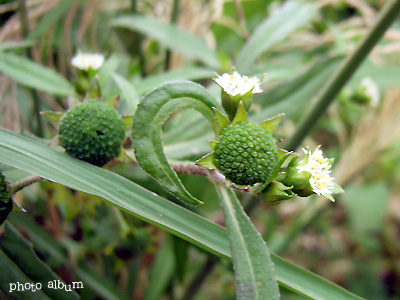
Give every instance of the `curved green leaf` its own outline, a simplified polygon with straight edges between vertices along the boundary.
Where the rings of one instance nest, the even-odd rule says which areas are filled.
[[[75,93],[74,88],[64,77],[52,70],[46,67],[40,65],[27,58],[8,53],[0,53],[0,72],[9,76],[14,80],[23,85],[47,92],[51,94],[63,96],[74,95]]]
[[[165,156],[162,143],[161,134],[162,125],[172,113],[178,110],[186,108],[192,108],[203,114],[213,126],[216,133],[217,131],[217,124],[214,117],[213,107],[217,106],[212,96],[208,93],[206,89],[200,85],[189,81],[178,81],[164,84],[145,95],[142,99],[137,109],[134,119],[132,132],[133,146],[136,158],[139,164],[145,171],[158,180],[161,185],[169,192],[188,204],[194,205],[198,205],[202,203],[187,192],[177,175],[170,166]]]
[[[282,7],[278,8],[273,14],[258,27],[240,52],[236,65],[237,69],[241,72],[246,72],[258,57],[269,48],[282,41],[292,32],[298,28],[308,23],[317,11],[316,7],[312,4],[293,1],[284,3]]]
[[[147,16],[132,15],[126,16],[119,17],[112,22],[112,25],[116,27],[121,27],[140,32],[153,38],[170,49],[190,58],[197,59],[214,68],[219,68],[220,64],[217,54],[208,47],[204,39],[196,36],[185,30],[179,28],[173,24],[168,24]]]
[[[4,130],[0,130],[0,162],[64,185],[74,189],[98,196],[139,218],[182,238],[216,255],[227,258],[230,254],[228,239],[225,229],[194,213],[154,194],[119,175],[72,158],[37,142]],[[309,298],[323,300],[349,300],[362,299],[331,282],[315,274],[294,265],[272,254],[277,279],[281,285]]]
[[[232,189],[228,189],[222,185],[217,185],[217,189],[222,207],[224,212],[224,219],[225,219],[235,274],[235,282],[237,290],[237,300],[248,300],[265,299],[276,300],[280,299],[277,281],[275,277],[274,266],[271,259],[270,254],[264,240],[254,227],[251,221],[244,211]]]

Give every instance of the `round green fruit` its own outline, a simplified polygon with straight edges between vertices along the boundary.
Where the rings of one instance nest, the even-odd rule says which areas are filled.
[[[119,113],[111,106],[106,103],[100,102],[97,100],[90,100],[75,105],[69,109],[60,121],[59,134],[59,139],[61,146],[65,148],[66,152],[71,156],[97,166],[101,166],[113,159],[120,153],[121,147],[124,139],[125,129],[123,121]]]
[[[238,185],[252,185],[256,183],[261,183],[267,181],[270,176],[277,161],[277,147],[274,139],[270,133],[264,128],[258,124],[246,122],[238,122],[227,126],[221,131],[218,142],[215,146],[214,153],[215,151],[214,161],[216,168],[228,179]]]
[[[0,225],[5,221],[12,209],[13,204],[12,203],[12,198],[10,192],[9,193],[8,183],[5,179],[4,175],[0,172]]]

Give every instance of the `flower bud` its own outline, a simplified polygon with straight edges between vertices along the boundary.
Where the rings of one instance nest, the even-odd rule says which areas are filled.
[[[232,121],[236,114],[240,101],[242,101],[245,109],[248,110],[251,106],[254,93],[261,93],[260,83],[258,78],[256,77],[241,76],[238,72],[235,71],[231,74],[225,73],[217,78],[214,79],[217,84],[222,88],[221,96],[222,100],[222,104],[224,108],[227,113],[230,120]]]
[[[277,205],[282,202],[282,201],[287,200],[297,195],[291,191],[292,187],[289,187],[278,181],[272,181],[267,187],[261,194],[263,201],[271,205]]]

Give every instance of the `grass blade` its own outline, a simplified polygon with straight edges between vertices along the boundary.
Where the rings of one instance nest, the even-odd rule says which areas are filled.
[[[219,193],[220,202],[223,208],[226,225],[230,244],[231,254],[235,272],[235,282],[237,290],[237,300],[252,300],[265,299],[276,300],[280,299],[278,285],[275,277],[274,266],[264,240],[254,227],[251,221],[244,211],[232,189],[228,189],[224,186],[218,184],[217,189]]]
[[[247,72],[256,59],[264,52],[276,44],[282,41],[292,32],[298,28],[308,23],[318,10],[311,4],[292,1],[286,3],[272,14],[272,15],[259,26],[242,49],[237,60],[236,66],[240,72]]]
[[[220,64],[218,57],[215,52],[210,49],[202,38],[193,35],[187,31],[179,28],[173,24],[166,24],[148,16],[131,15],[129,16],[124,16],[116,18],[111,24],[116,27],[121,27],[133,30],[149,36],[155,39],[163,45],[170,49],[187,57],[201,61],[207,65],[217,69],[219,68]]]
[[[167,200],[162,198],[126,179],[116,174],[72,158],[37,142],[4,130],[0,130],[0,162],[64,185],[74,189],[98,196],[139,218],[147,222],[155,225],[204,249],[209,252],[222,257],[228,258],[230,254],[228,239],[225,229]],[[335,284],[319,276],[285,261],[272,253],[272,257],[275,267],[276,276],[280,284],[300,294],[312,299],[327,300],[353,300],[361,298],[349,292]]]
[[[74,95],[75,93],[74,88],[63,76],[48,68],[40,65],[27,58],[8,53],[0,53],[0,72],[9,76],[17,82],[23,85],[53,94],[53,95],[66,96]]]

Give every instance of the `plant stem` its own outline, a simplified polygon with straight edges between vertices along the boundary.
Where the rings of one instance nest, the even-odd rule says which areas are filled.
[[[32,176],[26,178],[11,184],[10,186],[11,192],[12,195],[26,187],[35,183],[39,181],[41,181],[44,179],[41,177],[36,175],[32,175]]]
[[[197,293],[203,283],[210,273],[213,271],[217,261],[216,260],[217,258],[208,255],[207,259],[203,265],[203,266],[196,275],[188,286],[188,287],[182,299],[187,300],[191,300]]]
[[[144,53],[142,47],[143,36],[139,33],[134,33],[133,36],[133,45],[128,49],[131,49],[134,55],[137,55],[139,59],[139,62],[141,74],[144,78],[147,75],[145,63],[145,58]],[[131,9],[134,14],[139,14],[138,10],[137,9],[137,0],[131,0]]]
[[[175,24],[177,21],[179,13],[180,2],[179,0],[175,0],[173,1],[173,5],[170,22],[171,24]],[[171,53],[170,49],[167,49],[166,51],[165,66],[164,68],[165,70],[169,70],[171,66]]]
[[[346,58],[340,67],[327,82],[316,97],[315,104],[302,120],[298,126],[296,132],[288,142],[285,148],[288,150],[296,150],[296,149],[314,126],[342,88],[351,77],[383,35],[400,13],[400,1],[396,0],[390,0],[384,6],[378,16],[377,19],[361,42],[353,52],[353,53]]]
[[[35,131],[36,135],[43,138],[43,126],[42,119],[40,115],[40,98],[35,90],[31,89],[31,93],[33,100],[33,114],[35,118],[36,122],[36,126]],[[25,0],[19,0],[19,7],[20,21],[22,30],[22,34],[25,40],[29,35],[30,31],[29,28],[30,28],[27,8]],[[32,47],[27,52],[28,57],[33,60]]]

